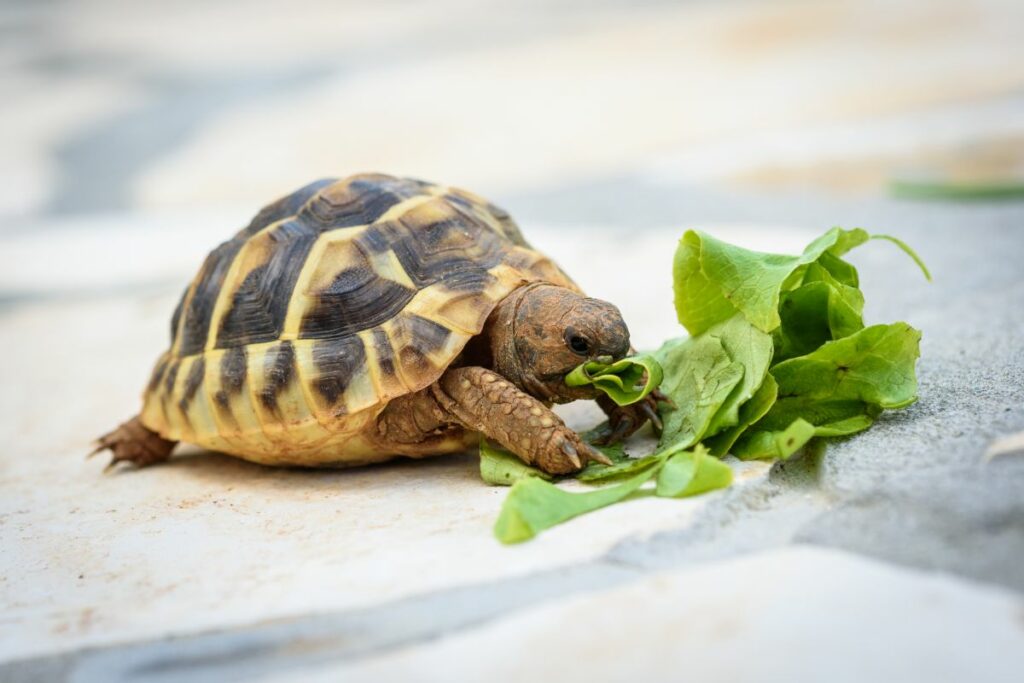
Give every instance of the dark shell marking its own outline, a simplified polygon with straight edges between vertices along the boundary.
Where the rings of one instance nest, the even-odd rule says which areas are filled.
[[[277,410],[277,397],[289,384],[295,374],[295,353],[291,341],[284,341],[275,348],[272,352],[268,352],[265,359],[264,385],[260,395],[261,403],[270,410]]]
[[[280,337],[293,290],[303,263],[317,235],[297,221],[288,221],[272,229],[269,238],[273,244],[267,262],[249,272],[234,293],[230,307],[222,319],[215,347],[226,348],[273,341]]]
[[[181,357],[202,352],[205,346],[215,303],[227,273],[234,259],[245,242],[236,238],[218,246],[207,258],[196,280],[191,293],[186,295],[188,302],[184,306],[183,325],[180,343],[176,353]]]
[[[316,302],[307,312],[302,321],[299,337],[313,339],[335,338],[378,326],[398,314],[417,292],[400,284],[380,277],[367,264],[343,270],[337,274],[330,285],[316,293]]]
[[[220,371],[222,388],[230,395],[240,392],[245,382],[247,371],[246,351],[244,347],[235,347],[227,351],[221,359]]]
[[[377,358],[377,363],[382,373],[389,377],[394,377],[396,373],[394,353],[387,335],[383,330],[377,329],[373,330],[373,338],[374,348]]]
[[[297,214],[302,207],[320,190],[336,182],[336,178],[325,178],[313,182],[263,208],[244,230],[238,236],[249,237],[253,235],[274,223]]]
[[[366,359],[365,347],[359,337],[348,336],[334,340],[320,340],[314,344],[312,352],[313,363],[318,373],[312,380],[312,387],[331,405],[337,404],[339,398],[344,392],[351,378],[362,369]]]
[[[182,408],[185,409],[195,396],[205,376],[205,359],[200,355],[193,363],[186,378],[182,401]]]
[[[160,359],[154,369],[149,382],[147,391],[154,392],[159,386],[167,367],[169,360],[165,354]]]

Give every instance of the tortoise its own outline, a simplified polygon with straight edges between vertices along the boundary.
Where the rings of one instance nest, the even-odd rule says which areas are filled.
[[[567,387],[564,376],[585,360],[622,358],[631,352],[628,329],[615,305],[588,297],[554,262],[530,246],[508,213],[468,191],[379,173],[315,181],[263,208],[247,226],[211,252],[181,298],[170,320],[171,346],[159,357],[144,393],[141,413],[99,439],[96,451],[111,450],[111,466],[124,461],[144,466],[166,460],[179,440],[267,465],[328,466],[361,465],[403,456],[415,458],[466,450],[484,435],[547,473],[573,473],[591,460],[607,462],[607,458],[564,424],[549,406],[579,399],[595,399],[610,417],[609,443],[631,434],[649,420],[658,425],[655,396],[621,408],[589,387]]]

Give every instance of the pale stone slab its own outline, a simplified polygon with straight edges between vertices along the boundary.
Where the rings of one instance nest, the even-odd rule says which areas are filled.
[[[0,545],[0,605],[0,660],[229,627],[277,618],[380,604],[406,596],[540,571],[596,558],[621,540],[688,525],[716,494],[683,501],[639,500],[583,517],[513,549],[496,543],[490,531],[507,489],[483,486],[473,455],[344,471],[302,471],[264,468],[221,456],[178,457],[164,466],[103,476],[101,461],[84,461],[90,440],[138,410],[138,394],[167,338],[168,320],[178,292],[205,250],[233,229],[201,214],[183,222],[175,233],[140,216],[120,225],[7,237],[5,288],[32,292],[39,263],[52,263],[54,291],[38,290],[38,295],[83,292],[85,299],[24,304],[0,318],[0,345],[11,360],[1,368],[3,385],[17,390],[0,392]],[[599,229],[583,242],[550,226],[525,226],[528,234],[592,292],[620,304],[642,347],[683,332],[674,319],[668,276],[676,232],[652,233],[638,238],[629,249],[613,248]],[[809,234],[781,228],[771,234],[740,227],[715,233],[752,246],[766,247],[765,233],[780,248],[800,248]],[[601,415],[591,403],[564,408],[562,412],[579,429],[596,424]],[[736,464],[740,486],[762,479],[768,466]],[[646,272],[665,274],[653,281]],[[652,446],[641,441],[637,453]]]
[[[354,68],[285,97],[252,100],[210,119],[190,142],[154,163],[137,178],[135,198],[141,206],[152,207],[259,197],[272,192],[282,178],[300,184],[308,175],[383,169],[470,186],[485,194],[522,190],[641,169],[653,158],[712,149],[749,172],[763,168],[763,154],[747,160],[746,142],[760,138],[791,140],[806,129],[824,131],[829,138],[823,146],[811,140],[797,146],[810,161],[829,160],[834,147],[878,148],[877,121],[914,119],[920,136],[954,146],[989,129],[984,115],[960,115],[962,134],[919,114],[944,105],[989,101],[1019,90],[1024,80],[1024,45],[1015,27],[1024,23],[1020,2],[965,3],[903,2],[881,8],[846,0],[838,2],[655,4],[574,22],[572,32],[549,34],[538,24],[529,39],[485,41],[387,64],[387,68]],[[703,183],[716,180],[719,169],[690,165]]]
[[[360,661],[274,678],[278,681],[486,680],[492,682],[558,679],[561,683],[604,681],[867,681],[1012,681],[1024,674],[1024,610],[1018,595],[941,575],[898,568],[841,552],[795,547],[682,571],[664,572],[620,588],[593,592],[534,607],[478,629]]]

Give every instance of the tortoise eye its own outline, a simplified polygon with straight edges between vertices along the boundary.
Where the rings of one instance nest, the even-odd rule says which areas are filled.
[[[581,355],[587,355],[590,351],[590,343],[586,338],[579,334],[572,328],[568,328],[565,333],[565,339],[570,349],[575,353]]]

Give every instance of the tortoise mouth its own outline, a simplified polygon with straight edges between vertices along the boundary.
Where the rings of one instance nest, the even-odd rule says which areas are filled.
[[[591,386],[571,387],[565,383],[565,377],[578,366],[573,366],[563,371],[553,372],[534,376],[533,380],[529,382],[528,393],[542,400],[558,403],[566,403],[578,400],[595,399],[600,393]]]

